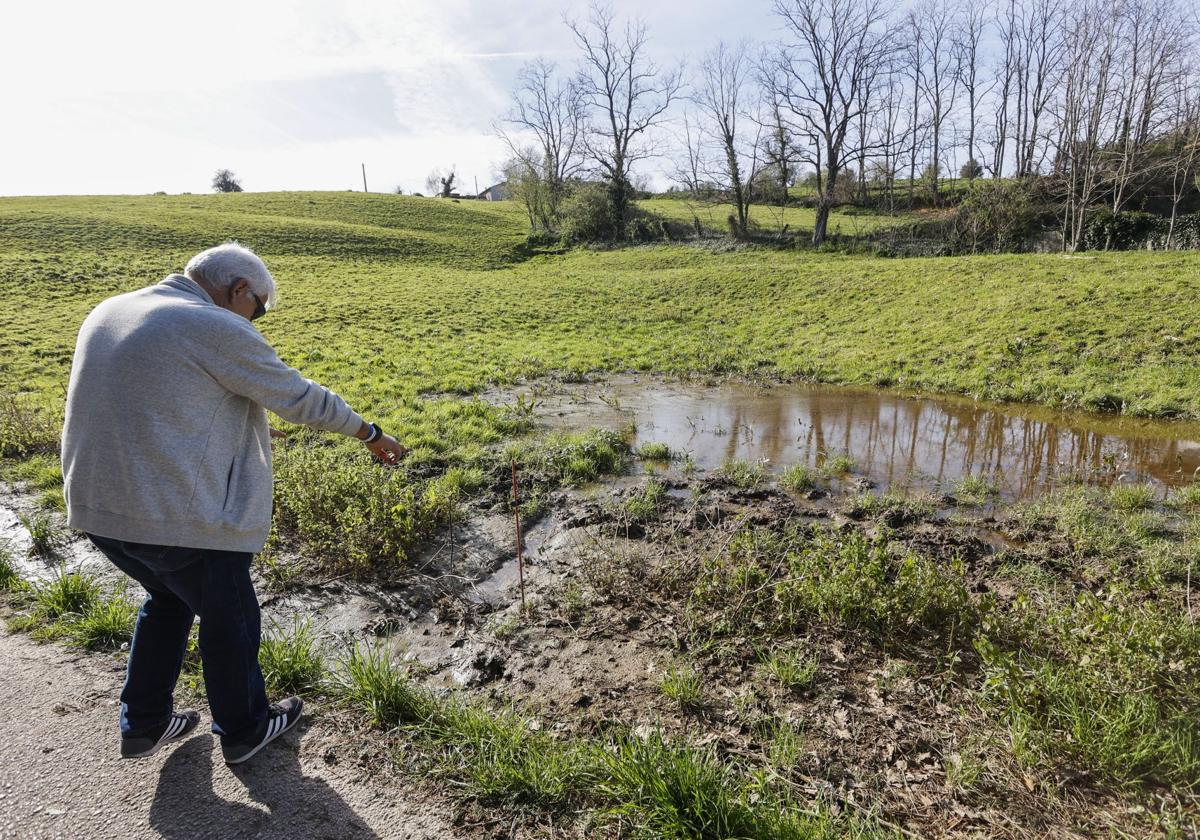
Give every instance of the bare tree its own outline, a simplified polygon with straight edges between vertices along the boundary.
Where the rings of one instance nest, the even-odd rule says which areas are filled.
[[[215,192],[242,192],[243,190],[240,181],[232,171],[228,169],[218,169],[215,174],[212,181],[212,187]]]
[[[674,177],[693,197],[699,195],[705,187],[703,179],[706,166],[704,159],[704,135],[698,120],[686,110],[682,114],[683,142],[681,155],[676,162]]]
[[[994,132],[992,166],[992,174],[995,179],[1003,177],[1007,154],[1012,114],[1012,98],[1019,61],[1018,28],[1019,12],[1018,0],[1007,0],[996,19],[996,26],[1001,45],[1001,56],[995,71],[996,82],[1000,87],[994,115]]]
[[[1113,176],[1111,207],[1114,212],[1120,211],[1135,194],[1138,184],[1162,164],[1162,159],[1151,154],[1150,142],[1162,126],[1165,100],[1175,80],[1183,71],[1181,59],[1193,45],[1183,18],[1174,0],[1130,0],[1121,6],[1119,14],[1124,46],[1122,81],[1117,97],[1119,111],[1114,141],[1111,145]]]
[[[885,203],[889,210],[895,210],[895,182],[902,155],[912,142],[911,137],[915,129],[912,123],[903,121],[908,109],[905,100],[904,80],[897,65],[893,62],[893,66],[885,76],[880,96],[880,105],[875,116],[875,132],[879,139],[879,146],[874,169],[876,178],[882,182]]]
[[[789,191],[795,180],[800,154],[791,128],[785,116],[785,107],[780,92],[784,86],[784,80],[777,75],[776,63],[770,56],[763,56],[758,65],[759,84],[766,98],[763,113],[759,118],[759,127],[762,133],[762,151],[764,163],[758,174],[760,183],[769,178],[774,178],[776,188],[772,191],[778,197],[780,236],[785,234],[787,226],[785,220]]]
[[[663,70],[647,56],[646,26],[640,21],[628,21],[618,27],[611,7],[593,4],[587,22],[567,21],[584,55],[576,83],[582,102],[590,109],[592,118],[583,135],[585,153],[595,163],[608,185],[614,234],[622,238],[633,193],[630,174],[635,163],[654,153],[647,133],[663,121],[668,110],[680,93],[682,73],[679,69]]]
[[[839,175],[856,150],[847,146],[848,133],[864,102],[863,89],[876,74],[880,64],[887,58],[890,47],[879,31],[884,19],[881,0],[775,0],[774,10],[782,20],[793,43],[782,45],[778,58],[779,75],[784,83],[779,95],[796,121],[817,140],[810,159],[817,169],[818,205],[812,240],[816,246],[824,242]]]
[[[1017,88],[1016,119],[1016,173],[1019,178],[1035,174],[1039,166],[1038,145],[1046,111],[1056,93],[1056,89],[1066,37],[1062,0],[1028,0],[1021,10],[1022,14],[1017,34],[1019,50],[1016,78]],[[1042,157],[1047,152],[1043,146]]]
[[[930,151],[930,192],[935,205],[939,197],[939,175],[942,164],[942,143],[945,124],[956,95],[957,79],[953,62],[953,45],[951,39],[955,10],[948,0],[924,0],[913,11],[925,35],[919,41],[918,53],[924,72],[919,74],[921,92],[928,107]]]
[[[743,119],[739,130],[739,118],[745,116],[747,84],[751,69],[745,44],[730,47],[722,42],[702,58],[694,100],[704,115],[719,146],[719,162],[711,179],[734,207],[734,214],[731,219],[734,234],[742,239],[748,237],[751,190],[759,158],[759,138],[756,134],[750,141],[745,137],[748,119]]]
[[[1106,123],[1112,111],[1110,96],[1111,87],[1117,82],[1117,33],[1111,5],[1104,0],[1088,0],[1077,7],[1071,19],[1072,36],[1066,51],[1064,63],[1064,84],[1055,170],[1061,179],[1063,191],[1063,249],[1076,250],[1082,245],[1088,215],[1102,186],[1102,146]]]
[[[988,88],[980,78],[980,51],[988,20],[987,4],[968,3],[960,7],[952,41],[956,77],[967,98],[967,160],[980,163],[981,159],[977,152],[976,142],[978,119],[978,110],[981,98],[987,94]]]
[[[1169,135],[1171,142],[1171,214],[1165,243],[1167,248],[1173,247],[1179,207],[1185,195],[1200,188],[1200,116],[1200,93],[1197,89],[1198,79],[1192,74],[1182,74],[1176,79],[1175,92],[1175,120]]]
[[[545,183],[535,191],[538,197],[530,217],[531,228],[550,231],[556,229],[568,179],[578,172],[582,163],[583,103],[575,83],[559,77],[553,63],[540,58],[525,65],[520,71],[512,107],[496,131],[509,147],[511,154],[524,164],[518,169],[524,180],[534,175]],[[527,142],[530,135],[536,140],[533,144]]]
[[[902,66],[911,86],[911,93],[908,97],[911,105],[907,134],[909,138],[908,157],[909,164],[907,193],[909,207],[914,205],[917,176],[917,163],[922,129],[921,112],[922,92],[925,86],[924,75],[924,29],[923,22],[914,10],[910,9],[905,16],[902,30],[906,36],[902,53]]]

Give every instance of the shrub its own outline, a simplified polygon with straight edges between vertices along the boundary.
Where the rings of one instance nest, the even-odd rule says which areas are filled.
[[[1160,217],[1150,213],[1126,211],[1115,212],[1103,209],[1092,211],[1084,225],[1083,246],[1085,250],[1127,250],[1145,247],[1146,243],[1157,237],[1165,235],[1166,221]]]
[[[960,253],[991,252],[1002,253],[1028,250],[1035,234],[1043,228],[1039,199],[1030,183],[1018,180],[985,180],[973,182],[957,208],[950,223],[947,238],[953,250]]]
[[[614,187],[607,182],[586,182],[575,186],[564,205],[562,225],[563,239],[576,243],[597,243],[623,241],[642,242],[670,239],[670,229],[665,219],[638,206],[631,200],[627,205],[623,219],[618,217],[613,195]]]
[[[459,469],[451,470],[437,479],[422,484],[408,479],[403,473],[348,454],[337,447],[317,446],[296,446],[276,455],[275,527],[280,534],[295,536],[304,542],[311,552],[333,569],[364,573],[380,565],[403,563],[412,546],[448,520],[459,496],[483,479],[480,473]]]

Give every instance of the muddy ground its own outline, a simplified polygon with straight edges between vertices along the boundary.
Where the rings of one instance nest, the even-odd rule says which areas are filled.
[[[384,580],[321,577],[294,554],[298,574],[260,579],[260,594],[266,618],[287,626],[297,617],[312,619],[334,648],[375,637],[409,662],[427,686],[517,708],[539,727],[562,734],[595,734],[614,727],[664,728],[751,763],[762,763],[775,747],[781,725],[798,734],[782,775],[797,790],[851,812],[866,813],[919,837],[1080,837],[1152,835],[1157,811],[1183,808],[1168,791],[1113,793],[1077,774],[1022,769],[1012,757],[1004,732],[976,702],[971,662],[922,644],[884,648],[860,634],[820,626],[766,643],[811,655],[818,661],[816,678],[802,691],[787,691],[762,675],[762,636],[753,628],[702,644],[686,583],[702,558],[721,552],[735,532],[748,525],[778,530],[798,523],[814,533],[888,530],[892,545],[946,560],[961,557],[975,586],[1009,599],[1015,590],[994,573],[1001,563],[1045,563],[1055,546],[1016,539],[996,511],[962,508],[949,498],[933,499],[926,515],[863,517],[849,501],[870,482],[850,477],[832,492],[787,493],[772,482],[740,489],[713,473],[672,471],[656,477],[632,475],[589,487],[552,491],[539,518],[525,527],[524,610],[515,551],[516,527],[501,492],[488,493],[465,507],[461,521],[422,549],[405,572]],[[551,836],[542,816],[526,815],[510,823],[483,808],[457,821],[474,836]],[[684,661],[702,676],[702,700],[685,706],[663,695],[663,675]],[[623,502],[655,479],[668,485],[652,521],[637,523],[624,513]],[[404,737],[360,737],[359,766],[389,765]],[[104,563],[77,540],[62,549],[71,564],[100,571]],[[31,504],[17,494],[4,499],[8,511]]]

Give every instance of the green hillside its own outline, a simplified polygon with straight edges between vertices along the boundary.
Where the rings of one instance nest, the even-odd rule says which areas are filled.
[[[393,415],[404,398],[430,391],[470,392],[494,383],[560,371],[575,373],[628,369],[739,374],[919,388],[1085,408],[1122,409],[1132,414],[1200,417],[1200,333],[1193,315],[1200,296],[1200,255],[1188,253],[985,256],[902,260],[751,249],[716,254],[696,244],[530,256],[524,251],[521,212],[513,205],[382,196],[297,193],[153,197],[0,199],[0,299],[9,315],[0,338],[0,382],[5,390],[61,394],[77,325],[92,306],[108,295],[157,281],[202,248],[232,236],[262,252],[280,281],[281,305],[262,326],[284,356],[370,410]]]

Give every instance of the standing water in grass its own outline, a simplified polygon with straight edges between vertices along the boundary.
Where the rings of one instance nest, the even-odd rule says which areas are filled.
[[[708,386],[625,377],[598,383],[563,387],[550,392],[524,388],[523,396],[534,401],[535,411],[552,425],[577,428],[589,425],[634,429],[632,443],[639,451],[664,445],[671,456],[707,470],[731,461],[764,462],[774,472],[799,463],[844,475],[863,474],[880,486],[952,492],[966,484],[982,492],[991,489],[1008,498],[1029,497],[1067,480],[1093,483],[1136,482],[1165,487],[1190,483],[1200,464],[1200,426],[977,402],[965,399],[913,397],[886,391],[792,384],[767,388],[738,383]]]

